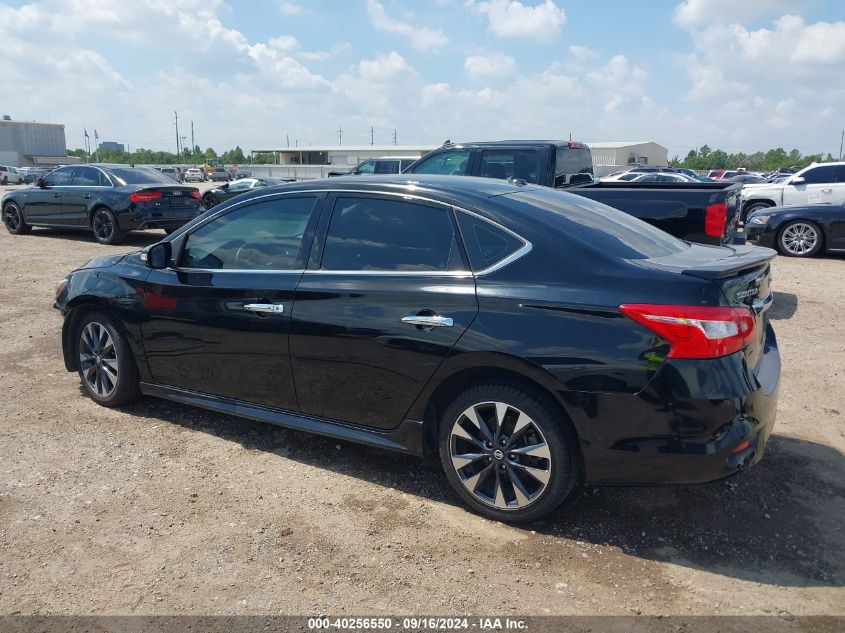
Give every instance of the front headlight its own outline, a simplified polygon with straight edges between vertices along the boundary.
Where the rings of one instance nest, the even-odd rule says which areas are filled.
[[[761,225],[765,225],[769,223],[770,217],[769,215],[754,215],[748,219],[748,224]]]

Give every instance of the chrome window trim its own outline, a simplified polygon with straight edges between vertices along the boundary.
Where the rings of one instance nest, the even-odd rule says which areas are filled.
[[[210,269],[181,267],[173,267],[170,269],[176,272],[193,273],[212,273],[216,274],[221,273],[258,274],[301,274],[306,271],[302,269]]]
[[[306,189],[271,193],[236,202],[230,206],[215,213],[200,225],[193,227],[192,231],[206,225],[218,217],[251,202],[288,195],[347,193],[369,195],[391,196],[428,202],[449,208],[456,212],[462,212],[473,216],[511,235],[523,243],[522,247],[507,257],[480,271],[387,271],[306,269],[301,271],[275,270],[254,271],[247,269],[200,269],[174,268],[174,270],[196,272],[259,272],[263,273],[284,272],[297,272],[309,274],[408,276],[459,276],[463,277],[474,276],[484,276],[501,269],[529,253],[534,245],[520,235],[496,222],[474,212],[452,204],[423,196],[404,192],[380,191],[376,192],[353,189]]]

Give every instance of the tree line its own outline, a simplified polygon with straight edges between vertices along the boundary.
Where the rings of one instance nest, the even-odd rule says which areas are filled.
[[[239,146],[219,154],[211,147],[202,150],[197,144],[193,149],[185,147],[180,155],[172,152],[158,151],[142,148],[129,152],[105,148],[100,148],[89,155],[84,149],[69,150],[67,155],[77,157],[85,161],[97,161],[103,163],[126,164],[202,164],[208,161],[218,159],[223,165],[236,164],[263,163],[273,163],[275,158],[271,155],[260,155],[251,160]]]
[[[670,166],[681,167],[697,170],[722,169],[743,167],[751,171],[771,172],[784,168],[803,168],[814,162],[825,162],[837,160],[829,153],[825,156],[821,154],[803,155],[797,148],[787,152],[782,148],[771,149],[766,152],[759,151],[751,154],[742,153],[728,153],[720,149],[711,149],[707,144],[697,149],[692,149],[682,161],[676,154],[670,162]]]

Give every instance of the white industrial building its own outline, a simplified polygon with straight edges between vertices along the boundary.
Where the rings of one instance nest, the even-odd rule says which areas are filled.
[[[594,176],[598,179],[616,171],[644,165],[663,166],[668,165],[668,149],[654,142],[587,142],[592,154],[594,169]]]
[[[299,180],[328,177],[329,173],[343,173],[347,172],[364,160],[388,156],[417,158],[431,150],[433,146],[401,145],[340,145],[336,146],[314,146],[288,147],[280,149],[258,149],[251,152],[253,157],[257,154],[273,154],[275,164],[252,164],[247,168],[257,176],[297,178]]]
[[[16,167],[25,166],[52,166],[71,163],[78,160],[67,156],[64,125],[23,121],[14,121],[5,115],[0,122],[0,164],[9,165]]]

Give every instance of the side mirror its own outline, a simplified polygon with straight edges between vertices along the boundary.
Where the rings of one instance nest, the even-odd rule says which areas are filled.
[[[160,242],[147,247],[142,256],[148,268],[157,269],[162,269],[167,268],[171,260],[172,254],[172,248],[170,242]]]
[[[43,177],[40,176],[36,178],[35,183],[34,183],[36,187],[41,188],[46,188],[46,184]]]
[[[796,176],[798,177],[793,177],[790,182],[791,185],[795,186],[805,184],[805,178],[800,176]]]
[[[228,182],[226,182],[220,186],[221,189],[228,190],[230,185],[230,183]]]

